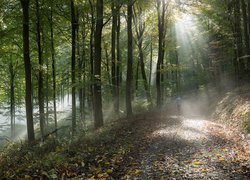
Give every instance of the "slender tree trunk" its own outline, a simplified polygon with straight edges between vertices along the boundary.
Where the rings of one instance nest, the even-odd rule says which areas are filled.
[[[94,41],[95,52],[94,61],[95,61],[94,66],[94,94],[93,92],[94,98],[93,97],[94,102],[94,120],[95,128],[97,129],[103,126],[103,121],[102,102],[101,82],[101,56],[102,52],[101,45],[102,39],[103,19],[103,0],[97,0],[96,3],[96,10],[97,14],[96,21],[96,28],[94,36],[95,40]]]
[[[245,0],[241,0],[242,11],[243,17],[243,22],[244,32],[245,40],[246,50],[248,54],[250,54],[250,50],[249,37],[248,21],[247,6]]]
[[[57,115],[56,98],[56,65],[55,54],[54,41],[54,37],[53,20],[53,8],[54,10],[53,6],[54,6],[53,0],[51,0],[51,4],[50,19],[50,27],[51,43],[51,50],[52,66],[52,70],[53,86],[53,101],[54,117],[54,121],[55,129],[57,129]]]
[[[162,96],[161,79],[162,75],[161,74],[161,66],[163,61],[164,55],[164,35],[165,17],[165,6],[166,6],[164,1],[157,1],[157,5],[158,23],[158,57],[157,64],[156,79],[157,97],[157,107],[160,108],[161,108],[162,104]]]
[[[127,72],[126,89],[126,107],[127,115],[129,118],[132,114],[132,89],[133,71],[133,65],[132,67],[133,61],[133,41],[132,28],[133,6],[133,1],[131,0],[129,0],[127,6],[127,27],[128,43],[127,68]]]
[[[32,93],[32,89],[31,66],[30,59],[29,40],[29,0],[21,0],[21,2],[23,13],[23,56],[25,68],[25,78],[26,94],[25,98],[26,110],[27,128],[28,136],[28,140],[30,143],[34,141],[35,139],[34,129],[33,118],[33,112]]]
[[[104,46],[105,55],[106,61],[106,68],[107,74],[108,78],[107,76],[109,84],[113,85],[112,84],[112,79],[110,75],[110,67],[109,63],[110,65],[109,55],[107,47]],[[113,87],[111,87],[111,95],[113,92]]]
[[[75,73],[76,66],[75,68],[76,54],[76,30],[77,26],[75,10],[74,0],[71,0],[71,26],[72,30],[71,34],[72,38],[72,48],[71,65],[71,76],[72,96],[72,135],[74,135],[76,131],[76,98],[75,75],[76,71]]]
[[[11,138],[14,139],[15,135],[15,88],[14,84],[15,74],[13,67],[13,63],[11,58],[11,61],[9,65],[10,77],[10,107],[11,123]]]
[[[152,37],[151,37],[150,52],[150,65],[149,80],[149,84],[148,82],[149,86],[150,87],[151,87],[152,77],[152,72],[153,58],[153,48]]]
[[[248,5],[247,3],[248,7],[248,28],[249,40],[250,42],[250,0],[248,0]],[[247,65],[248,69],[248,73],[250,74],[250,60],[248,59]],[[248,53],[249,56],[250,54],[248,51],[249,55]]]
[[[135,84],[135,88],[136,94],[137,96],[138,88],[139,76],[139,72],[140,62],[138,58],[136,66],[136,71]]]
[[[121,59],[120,42],[120,23],[121,25],[120,18],[120,9],[118,2],[117,4],[117,9],[116,7],[117,15],[117,29],[116,27],[117,33],[117,40],[116,44],[117,60],[116,66],[117,74],[117,80],[116,78],[117,82],[116,81],[117,85],[117,89],[116,87],[117,93],[116,91],[117,97],[116,96],[117,104],[117,108],[119,112],[120,106],[120,85],[122,81],[121,66]]]
[[[119,107],[117,103],[118,103],[117,98],[117,87],[118,89],[117,82],[117,77],[118,79],[117,71],[117,67],[116,50],[116,42],[117,24],[117,10],[115,5],[115,1],[117,0],[112,0],[112,6],[111,4],[112,14],[112,35],[111,57],[112,61],[111,59],[112,64],[111,68],[112,82],[112,94],[113,96],[114,110],[116,114],[119,112],[118,106]]]
[[[242,45],[242,40],[241,23],[241,19],[240,6],[240,2],[239,0],[235,0],[235,34],[237,49],[237,60],[239,76],[240,80],[242,78],[244,70],[244,61],[239,57],[242,57],[243,51],[242,47],[243,43]]]
[[[243,25],[244,29],[245,43],[246,55],[250,55],[250,48],[249,39],[250,41],[249,36],[250,32],[248,28],[249,28],[249,24],[248,24],[249,22],[248,17],[249,19],[247,12],[247,6],[245,0],[241,0],[242,13],[243,17]],[[246,58],[247,62],[249,62],[250,61],[250,57]],[[249,9],[250,11],[250,8]],[[249,69],[248,70],[249,72]]]
[[[94,106],[93,91],[94,74],[94,38],[95,24],[94,11],[94,7],[92,1],[93,0],[89,0],[89,4],[91,9],[91,22],[90,39],[89,43],[90,49],[90,73],[91,71],[90,77],[90,81],[91,83],[89,89],[90,87],[90,93],[91,97],[88,97],[88,100],[89,104],[88,102],[89,106],[91,104],[93,105],[88,107],[90,108],[90,111],[92,111]]]
[[[41,31],[40,14],[40,9],[39,2],[40,1],[36,0],[36,14],[37,22],[36,26],[37,34],[37,41],[38,53],[39,67],[38,84],[38,95],[39,111],[40,129],[41,137],[43,140],[45,133],[45,126],[44,101],[44,86],[43,65],[42,49],[41,42]]]
[[[143,42],[145,27],[145,22],[144,24],[141,15],[142,17],[142,10],[139,6],[138,10],[139,14],[138,15],[134,15],[134,19],[136,32],[137,36],[137,44],[139,51],[139,61],[138,65],[140,65],[143,82],[144,87],[148,103],[151,103],[151,98],[149,89],[148,84],[145,68],[144,60],[143,47]],[[135,9],[134,12],[136,12]]]
[[[82,52],[83,67],[82,69],[83,75],[82,73],[83,78],[83,82],[84,86],[82,89],[82,110],[81,110],[83,114],[82,117],[83,115],[82,119],[83,117],[84,124],[85,126],[85,107],[86,91],[86,85],[85,87],[86,79],[86,57],[85,42],[85,33],[83,33],[82,38],[83,36],[82,47],[83,47]]]
[[[84,56],[86,55],[81,55],[80,50],[81,52],[81,43],[79,42],[82,42],[82,53],[84,53],[85,37],[85,32],[81,33],[82,35],[82,40],[80,41],[80,37],[79,24],[77,27],[77,45],[78,63],[78,83],[81,84],[83,83],[83,72],[84,72],[83,68]],[[84,98],[83,93],[84,89],[82,85],[79,88],[78,95],[79,93],[79,97],[80,113],[80,119],[82,123],[84,119]],[[78,14],[78,20],[76,21],[79,21],[79,16]],[[85,29],[85,27],[82,28]]]

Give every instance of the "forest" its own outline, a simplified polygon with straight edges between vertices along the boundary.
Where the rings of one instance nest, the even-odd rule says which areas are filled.
[[[250,175],[250,11],[250,0],[74,0],[1,0],[0,5],[0,177],[14,179],[58,179],[65,178],[94,179],[248,179]]]

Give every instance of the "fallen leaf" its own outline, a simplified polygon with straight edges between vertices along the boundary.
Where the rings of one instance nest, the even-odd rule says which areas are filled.
[[[198,161],[193,162],[194,165],[198,165],[202,164]]]
[[[218,159],[221,161],[225,161],[225,159],[221,157]]]
[[[139,174],[143,171],[141,170],[136,169],[134,174],[138,175]]]
[[[113,173],[113,170],[112,169],[108,169],[107,168],[106,173],[109,174]]]

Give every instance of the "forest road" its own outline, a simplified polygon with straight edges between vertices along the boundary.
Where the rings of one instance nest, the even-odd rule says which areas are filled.
[[[136,172],[137,179],[221,179],[238,179],[242,180],[246,179],[250,179],[250,153],[249,140],[242,140],[242,137],[235,131],[217,123],[197,117],[169,116],[163,113],[159,117],[149,116],[145,117],[143,128],[148,130],[148,135],[146,132],[145,135],[147,140],[142,140],[136,148],[136,153],[134,153],[134,157],[139,165],[137,168],[141,170]]]

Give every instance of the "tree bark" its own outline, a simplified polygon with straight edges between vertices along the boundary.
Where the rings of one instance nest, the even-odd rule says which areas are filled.
[[[14,139],[15,135],[15,84],[14,86],[15,73],[13,67],[13,63],[11,58],[11,62],[9,63],[10,79],[10,107],[11,123],[11,138]]]
[[[119,112],[120,106],[120,85],[122,81],[121,63],[121,58],[120,41],[120,28],[121,24],[120,19],[120,9],[118,2],[117,4],[117,9],[116,7],[117,15],[117,29],[116,27],[117,33],[117,38],[116,36],[117,40],[116,45],[117,59],[116,68],[117,72],[117,76],[118,76],[116,80],[117,80],[117,94],[116,92],[117,96],[116,98],[117,102],[117,108]]]
[[[50,19],[50,27],[51,43],[51,50],[52,66],[52,70],[53,86],[53,101],[54,117],[54,121],[55,129],[57,129],[57,116],[56,99],[56,65],[55,54],[54,41],[54,37],[53,20],[53,7],[54,5],[53,0],[51,0],[51,4]]]
[[[127,72],[126,89],[126,107],[127,115],[128,117],[132,116],[132,89],[133,71],[133,65],[132,67],[133,61],[133,44],[132,40],[133,40],[132,28],[132,24],[133,10],[132,12],[133,6],[133,1],[131,0],[129,0],[127,6],[127,29],[128,47],[127,64]]]
[[[41,41],[41,31],[40,14],[40,9],[39,2],[40,1],[36,0],[36,14],[37,22],[36,26],[37,34],[37,39],[38,55],[39,67],[38,84],[38,95],[39,113],[40,127],[41,139],[43,139],[45,134],[45,126],[44,101],[44,87],[43,66],[42,48]]]
[[[244,30],[245,44],[246,53],[244,54],[249,55],[250,55],[250,47],[249,40],[250,42],[249,35],[250,33],[248,32],[250,32],[248,28],[249,28],[249,24],[248,24],[249,22],[248,17],[249,19],[247,12],[247,6],[245,0],[241,0],[241,6],[243,18],[243,26]],[[247,62],[249,62],[250,60],[249,56],[247,59],[246,57]],[[249,9],[250,11],[250,8]],[[249,72],[249,69],[248,70]]]
[[[102,39],[103,19],[103,0],[97,0],[96,3],[96,10],[97,14],[96,21],[96,27],[94,37],[94,43],[95,51],[94,62],[95,60],[94,67],[94,94],[93,92],[94,99],[93,97],[94,103],[94,121],[95,129],[97,129],[103,126],[103,121],[102,102],[101,82],[101,51],[102,53],[101,45]]]
[[[151,103],[151,97],[148,85],[147,77],[145,69],[144,59],[143,48],[143,42],[145,27],[145,22],[144,24],[141,17],[142,15],[142,9],[139,7],[138,9],[139,13],[138,15],[134,17],[135,21],[135,26],[137,37],[137,44],[139,52],[139,63],[141,70],[142,77],[143,81],[144,88],[146,93],[147,101],[150,105]],[[134,11],[135,13],[135,10]]]
[[[25,94],[26,116],[27,122],[27,126],[28,140],[30,143],[34,141],[35,139],[34,129],[33,118],[33,112],[32,93],[32,89],[31,66],[30,59],[29,40],[29,0],[21,0],[21,2],[23,13],[23,56],[25,68],[25,85],[26,89]]]
[[[76,131],[76,95],[75,78],[75,71],[76,51],[76,33],[77,25],[75,11],[75,7],[74,0],[71,0],[71,26],[72,30],[71,34],[72,38],[72,48],[71,65],[71,76],[72,96],[72,135],[74,135]]]
[[[112,37],[111,42],[112,40],[111,53],[111,58],[112,64],[111,68],[112,84],[112,91],[114,107],[114,112],[117,114],[119,111],[118,107],[119,109],[117,98],[117,88],[118,90],[117,80],[118,76],[117,71],[117,67],[116,50],[116,44],[117,22],[117,6],[115,6],[115,0],[112,0],[111,8],[112,10]]]
[[[238,69],[239,74],[239,78],[241,79],[243,75],[244,69],[244,61],[241,59],[239,58],[242,56],[243,52],[242,46],[243,46],[242,42],[242,38],[241,21],[241,17],[240,6],[240,2],[239,0],[235,0],[235,8],[234,12],[235,18],[235,36],[237,48],[237,66],[239,67],[235,67]]]
[[[160,108],[161,108],[162,104],[162,96],[161,79],[161,67],[164,57],[164,37],[165,31],[164,33],[165,23],[165,15],[166,5],[164,1],[159,1],[157,0],[157,5],[158,23],[158,58],[157,62],[156,79],[157,97],[157,107]]]

